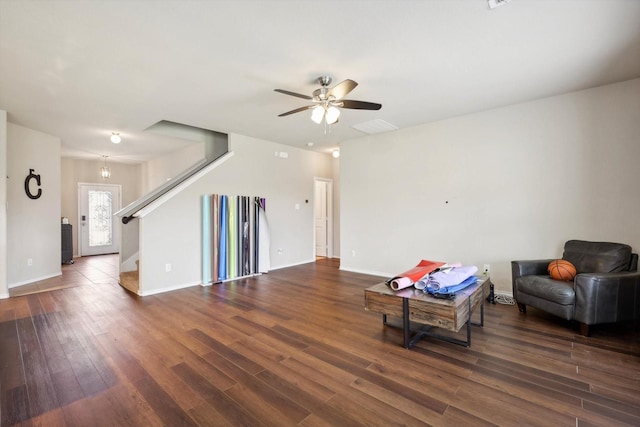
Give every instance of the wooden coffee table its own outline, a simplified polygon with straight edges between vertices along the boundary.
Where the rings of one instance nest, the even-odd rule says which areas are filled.
[[[435,337],[450,342],[468,347],[471,343],[471,325],[483,326],[484,318],[484,300],[491,282],[487,276],[478,277],[478,282],[457,293],[456,298],[451,300],[439,299],[413,287],[394,291],[385,283],[380,283],[365,289],[365,310],[383,314],[383,325],[395,326],[387,321],[387,316],[402,319],[404,347],[408,349],[414,346],[417,341],[426,336]],[[458,333],[465,324],[467,334],[466,341],[430,332],[433,327],[441,328]],[[480,305],[480,323],[471,323],[471,314]]]

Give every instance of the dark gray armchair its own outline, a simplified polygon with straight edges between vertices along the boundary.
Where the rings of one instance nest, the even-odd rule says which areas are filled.
[[[576,267],[577,274],[572,282],[557,281],[550,278],[547,268],[552,259],[511,261],[513,295],[516,300],[520,312],[525,313],[527,304],[565,319],[579,322],[581,335],[589,336],[591,325],[640,319],[640,274],[637,270],[638,254],[633,253],[630,246],[617,243],[570,240],[565,243],[563,257]]]

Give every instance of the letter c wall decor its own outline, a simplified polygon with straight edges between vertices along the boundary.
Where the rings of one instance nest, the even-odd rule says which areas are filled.
[[[42,194],[42,189],[40,188],[41,182],[41,176],[34,173],[34,169],[29,169],[29,174],[26,178],[24,184],[25,191],[27,195],[30,199],[38,199]],[[31,193],[30,186],[30,181],[33,180],[34,178],[38,187],[37,193],[35,195]]]

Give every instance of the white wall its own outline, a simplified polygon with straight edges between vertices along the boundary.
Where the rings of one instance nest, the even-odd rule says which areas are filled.
[[[481,265],[491,263],[491,276],[498,292],[511,293],[510,260],[561,257],[564,242],[571,238],[629,243],[636,253],[640,250],[640,228],[637,221],[640,210],[640,166],[640,79],[621,83],[501,108],[352,141],[341,146],[341,268],[390,276],[412,267],[421,259]]]
[[[7,180],[3,177],[7,177],[7,114],[5,110],[0,110],[0,176],[2,180],[0,184],[0,299],[9,298],[8,286],[7,257]]]
[[[183,149],[177,150],[169,155],[164,156],[148,161],[141,166],[142,179],[141,183],[142,187],[142,194],[146,194],[154,190],[158,187],[164,184],[169,180],[179,175],[186,170],[199,161],[205,158],[205,147],[204,143],[196,143]]]
[[[12,249],[7,254],[8,287],[34,282],[61,274],[61,180],[60,161],[61,143],[59,138],[13,124],[8,122],[7,133],[7,199],[8,203],[7,218],[7,247]],[[41,176],[41,198],[31,200],[26,194],[24,185],[30,169]],[[33,180],[31,188],[32,193],[36,193],[37,189]],[[30,258],[32,265],[27,265]]]
[[[137,165],[117,163],[107,160],[108,165],[112,173],[108,180],[103,180],[100,175],[100,169],[104,164],[104,160],[94,160],[61,158],[61,216],[68,218],[73,230],[73,255],[77,257],[78,251],[78,183],[88,183],[121,185],[122,208],[142,196],[141,184],[142,165]]]
[[[157,209],[140,219],[140,290],[143,295],[201,283],[201,197],[205,194],[218,194],[266,197],[266,211],[269,224],[271,249],[270,253],[272,269],[315,261],[313,199],[314,177],[332,178],[331,155],[316,153],[271,142],[234,134],[229,136],[229,148],[234,154],[230,159]],[[276,151],[289,153],[288,159],[273,156]],[[172,264],[172,272],[165,272],[165,264]],[[299,210],[294,209],[296,204],[300,206]],[[282,254],[277,254],[280,247]]]

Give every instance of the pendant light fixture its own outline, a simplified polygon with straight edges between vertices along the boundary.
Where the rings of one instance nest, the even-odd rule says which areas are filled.
[[[104,164],[100,169],[100,173],[103,180],[105,180],[109,179],[111,175],[111,171],[109,167],[107,166],[107,162],[106,160],[108,156],[104,155],[102,156],[104,159]]]
[[[119,133],[115,132],[112,132],[112,134],[110,138],[111,142],[115,144],[119,144],[121,142],[121,138]]]

